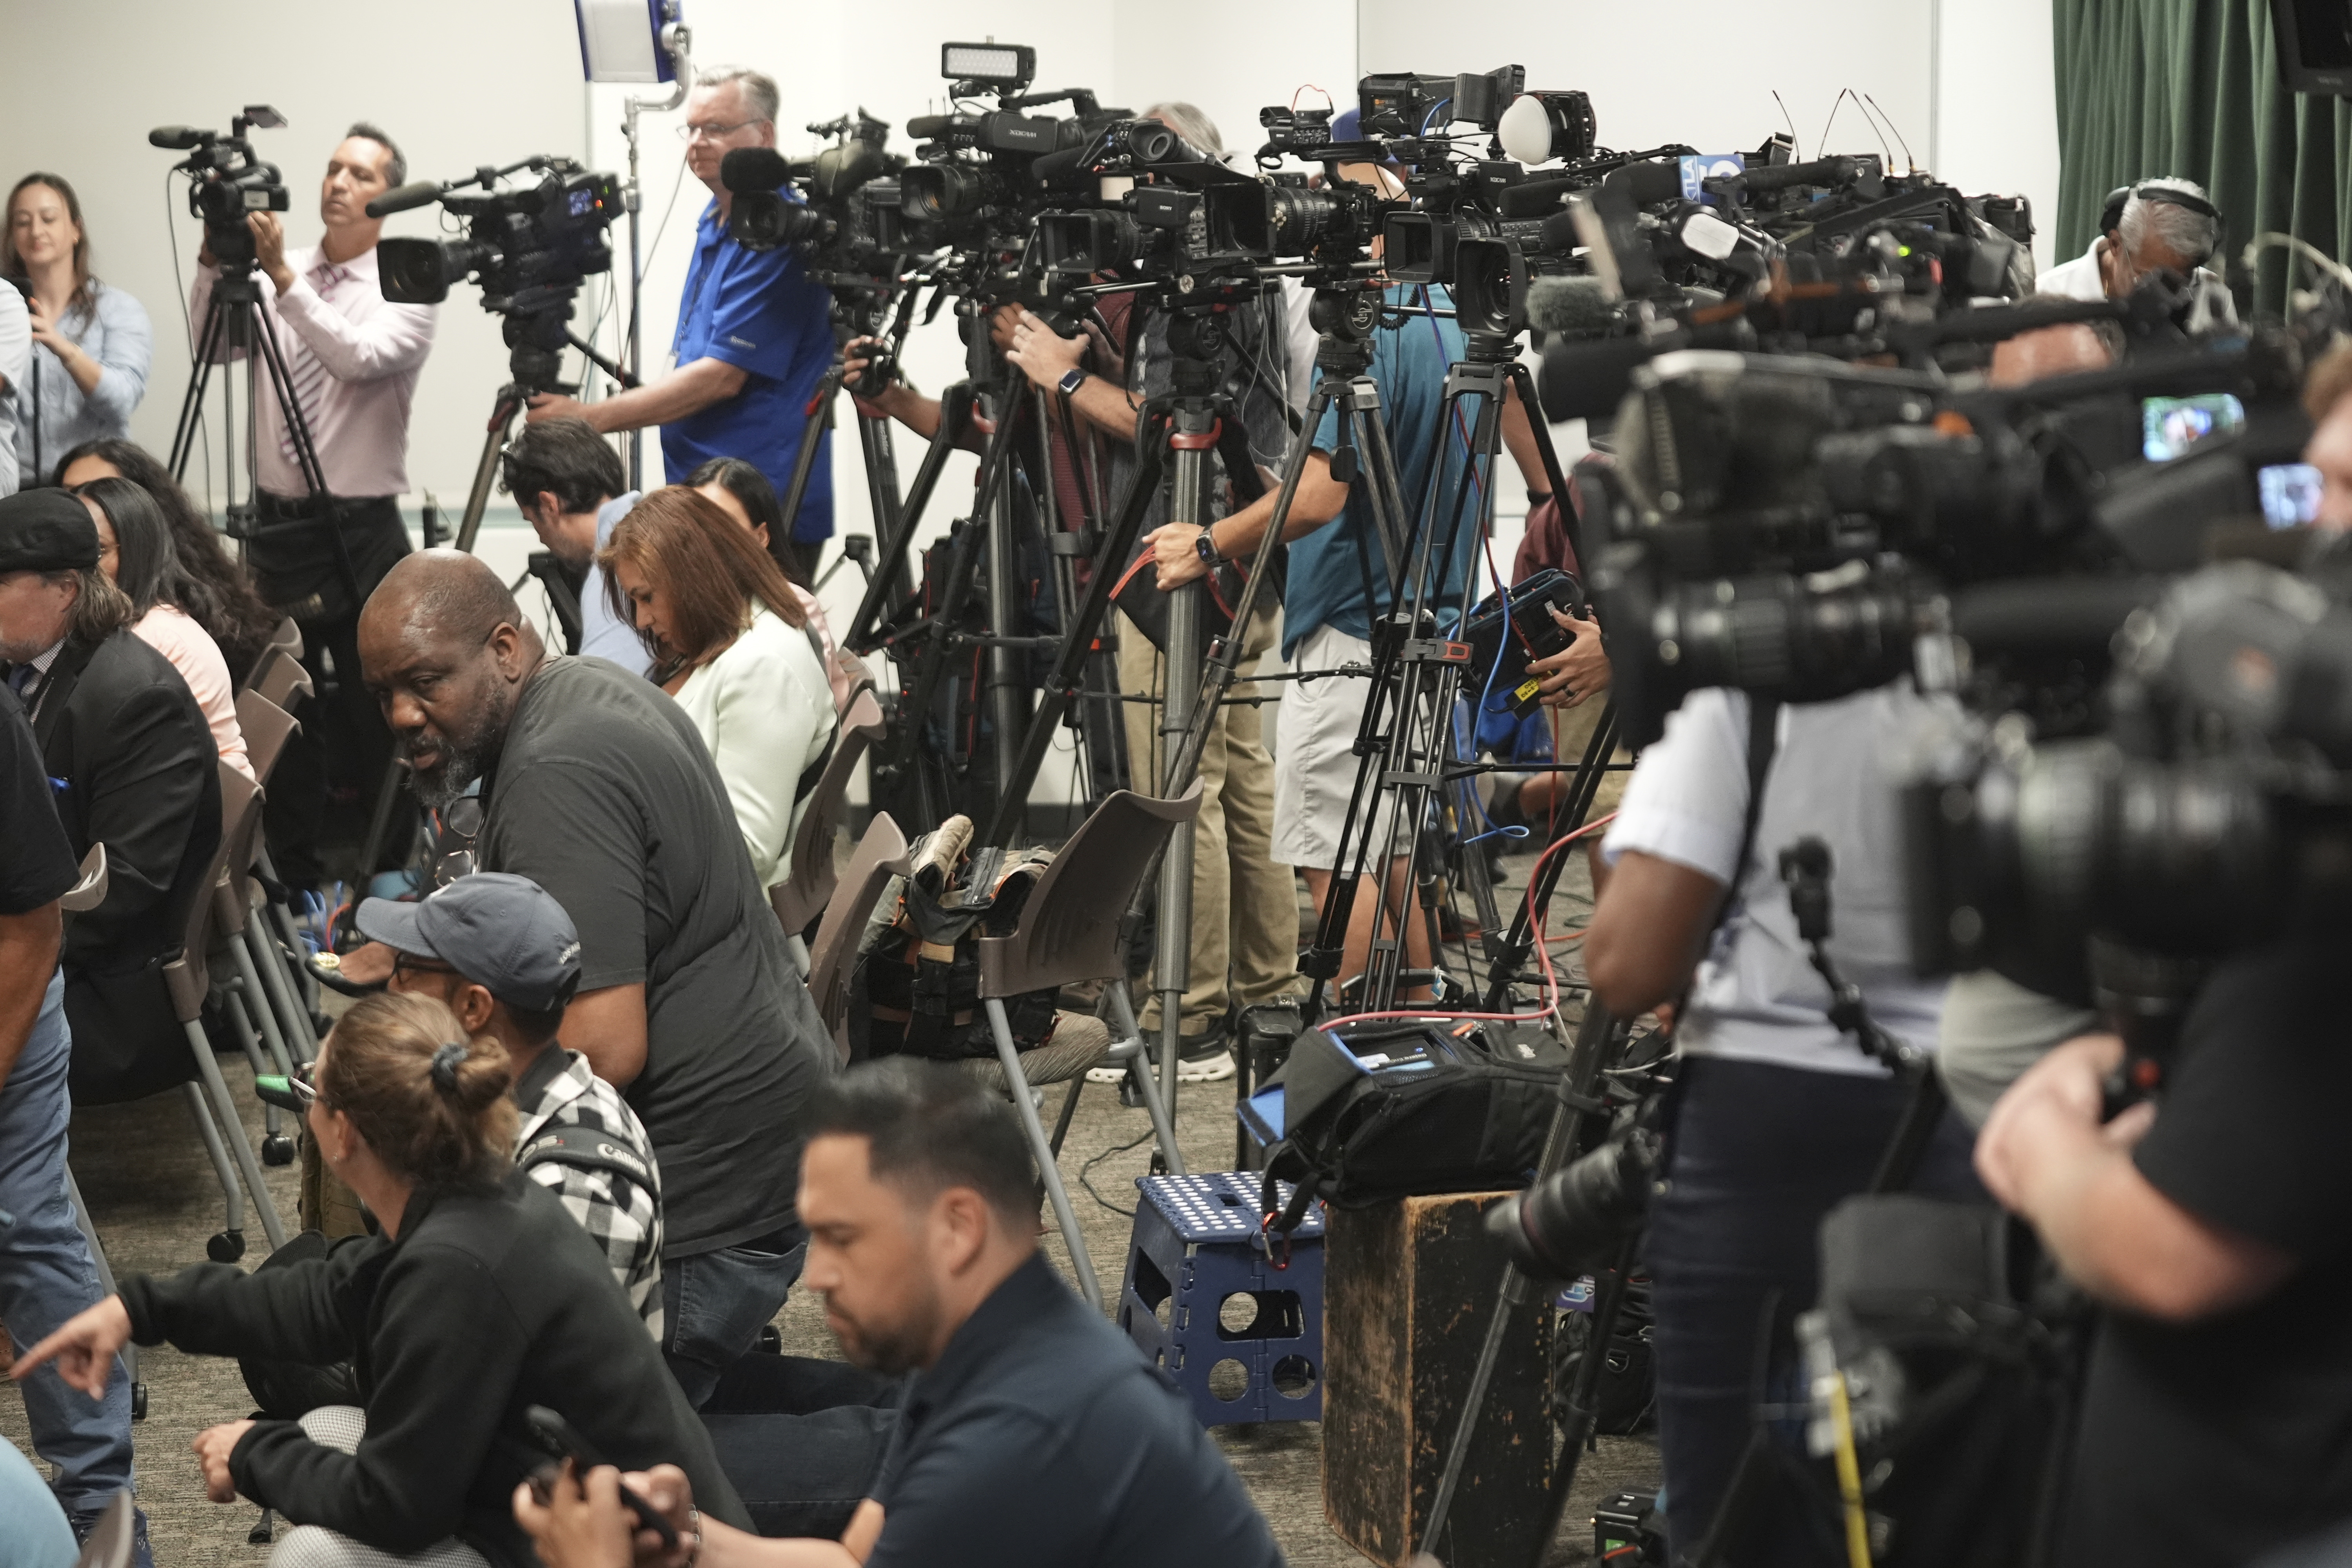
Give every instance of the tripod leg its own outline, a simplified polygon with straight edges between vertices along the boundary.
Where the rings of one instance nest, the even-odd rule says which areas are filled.
[[[906,558],[930,494],[968,420],[972,395],[969,384],[960,383],[948,388],[941,400],[941,421],[919,468],[891,531],[880,542],[875,574],[858,607],[840,639],[840,646],[859,652],[871,651],[875,630],[882,619],[885,606],[903,584],[911,594],[913,584]]]
[[[842,383],[842,364],[837,359],[824,375],[809,405],[793,468],[781,506],[782,525],[788,540],[803,503],[824,434],[834,427],[835,394]]]
[[[457,550],[471,554],[499,468],[500,455],[507,441],[517,412],[522,406],[523,390],[512,384],[501,389],[487,427],[486,439],[454,542]]]

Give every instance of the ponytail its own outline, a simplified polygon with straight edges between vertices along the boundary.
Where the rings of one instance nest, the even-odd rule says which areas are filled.
[[[371,1148],[394,1172],[421,1187],[495,1185],[509,1163],[518,1115],[509,1097],[513,1074],[505,1047],[488,1036],[468,1040],[448,1008],[436,998],[384,993],[364,997],[344,1015],[332,1033],[320,1088],[323,1099],[350,1117]]]

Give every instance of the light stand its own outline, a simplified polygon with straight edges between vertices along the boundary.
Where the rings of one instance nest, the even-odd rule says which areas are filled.
[[[624,131],[627,153],[627,178],[622,195],[628,225],[630,271],[625,364],[632,376],[642,376],[641,306],[643,270],[641,241],[640,116],[646,112],[668,112],[680,107],[692,89],[691,31],[680,18],[679,0],[664,0],[657,45],[673,65],[673,90],[665,98],[631,97],[625,103]],[[632,489],[643,489],[643,429],[629,432],[628,479]]]

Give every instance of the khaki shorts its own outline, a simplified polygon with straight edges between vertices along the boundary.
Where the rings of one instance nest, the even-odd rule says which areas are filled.
[[[1275,788],[1271,856],[1276,863],[1307,869],[1333,869],[1360,763],[1353,751],[1372,683],[1362,677],[1327,677],[1309,681],[1286,683],[1278,713],[1274,754]],[[1349,662],[1370,663],[1370,643],[1323,626],[1308,635],[1287,663],[1291,670],[1329,669]],[[1393,795],[1383,795],[1374,840],[1384,841],[1393,816]]]
[[[1580,761],[1604,710],[1605,698],[1598,693],[1576,707],[1554,712],[1555,761],[1572,767]],[[1615,811],[1622,801],[1630,773],[1631,754],[1622,747],[1617,748],[1611,761],[1622,765],[1605,772],[1600,783],[1587,821],[1595,821]],[[1562,774],[1563,778],[1572,780],[1573,774]]]

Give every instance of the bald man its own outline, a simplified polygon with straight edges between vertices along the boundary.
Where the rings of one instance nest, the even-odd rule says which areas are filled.
[[[698,1406],[779,1310],[803,1263],[806,1236],[793,1210],[802,1104],[833,1069],[833,1048],[755,876],[718,772],[688,719],[659,688],[602,661],[550,654],[493,572],[464,552],[438,549],[404,558],[370,598],[358,626],[362,669],[422,801],[442,805],[479,780],[486,817],[479,842],[482,868],[524,875],[546,889],[571,915],[582,941],[580,991],[564,1017],[563,1040],[624,1094],[651,1135],[665,1193],[665,1352],[681,1385]]]

